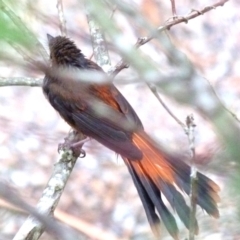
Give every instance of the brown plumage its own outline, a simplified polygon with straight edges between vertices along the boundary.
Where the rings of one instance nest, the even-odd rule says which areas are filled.
[[[54,77],[54,69],[57,67],[70,68],[77,68],[81,70],[103,71],[98,65],[85,57],[72,41],[65,37],[52,37],[48,35],[52,67],[46,75],[44,79],[43,90],[52,106],[56,109],[66,122],[76,130],[96,140],[117,153],[121,155],[129,170],[142,202],[149,222],[154,233],[159,236],[159,225],[161,219],[169,232],[174,239],[178,239],[178,228],[175,220],[173,216],[162,199],[162,194],[165,196],[171,206],[177,213],[187,228],[189,227],[189,219],[190,211],[183,197],[182,192],[189,194],[190,190],[190,167],[185,163],[176,157],[172,156],[166,152],[150,138],[144,130],[141,122],[134,110],[113,84],[104,84],[100,85],[91,83],[86,83],[69,78]],[[219,188],[217,184],[202,174],[198,172],[197,202],[206,212],[216,218],[219,216],[217,205],[219,198],[218,194]],[[115,117],[111,117],[106,113],[98,113],[101,106]],[[197,220],[195,232],[198,232]]]

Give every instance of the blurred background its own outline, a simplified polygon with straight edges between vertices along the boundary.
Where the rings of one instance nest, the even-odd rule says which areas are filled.
[[[103,234],[108,234],[110,239],[153,239],[144,211],[130,176],[121,158],[92,139],[83,146],[88,156],[78,160],[65,189],[56,211],[57,218],[81,232],[84,239],[104,239]],[[71,129],[58,115],[46,100],[40,87],[18,86],[10,86],[6,83],[0,85],[0,180],[12,186],[24,200],[35,206],[51,175],[54,163],[60,158],[56,148]],[[189,21],[172,27],[165,35],[177,50],[169,55],[159,40],[152,40],[138,50],[141,54],[163,72],[169,72],[173,69],[171,60],[180,52],[185,54],[203,81],[208,81],[223,104],[235,114],[235,118],[229,113],[238,128],[239,127],[240,95],[240,18],[239,14],[240,2],[232,0],[217,8]],[[232,159],[226,150],[224,142],[220,140],[212,122],[192,104],[180,103],[172,96],[167,94],[163,89],[158,88],[161,97],[174,114],[183,122],[189,114],[193,113],[197,127],[195,132],[198,169],[217,182],[221,186],[220,218],[216,220],[210,217],[199,208],[197,214],[201,233],[195,239],[227,239],[231,240],[240,239],[239,209],[240,193],[238,182],[235,177],[239,175],[237,159]],[[171,150],[186,155],[186,162],[190,157],[188,139],[183,129],[166,111],[139,76],[136,69],[131,68],[131,61],[130,67],[120,72],[118,79],[139,77],[139,82],[124,84],[116,82],[118,88],[136,110],[148,133]],[[138,38],[151,35],[150,29],[156,29],[172,17],[171,4],[170,0],[132,0],[118,1],[109,0],[104,2],[110,22],[114,22],[121,33],[122,45],[133,46]],[[0,37],[0,82],[10,80],[15,77],[43,79],[44,74],[29,67],[26,60],[14,47],[14,41],[23,46],[23,52],[36,59],[40,59],[36,45],[26,46],[28,36],[23,36],[21,29],[15,30],[14,24],[8,19],[0,0],[0,16],[2,30]],[[48,51],[46,33],[55,36],[60,35],[57,1],[35,0],[4,1],[43,46]],[[64,12],[68,34],[87,57],[91,57],[93,52],[84,2],[75,0],[63,1]],[[28,215],[0,198],[0,239],[12,239]],[[199,11],[218,2],[218,0],[176,0],[176,8],[179,18],[188,14],[193,9]],[[121,59],[121,52],[107,33],[106,39],[112,66],[116,65]],[[178,219],[181,239],[187,238],[188,232]],[[162,239],[172,239],[162,225]],[[94,238],[89,236],[88,231],[102,230]],[[9,25],[10,33],[3,27],[6,20]],[[54,239],[46,233],[40,239]],[[10,34],[10,42],[4,37]],[[129,14],[129,9],[137,14]],[[205,103],[211,105],[206,97]]]

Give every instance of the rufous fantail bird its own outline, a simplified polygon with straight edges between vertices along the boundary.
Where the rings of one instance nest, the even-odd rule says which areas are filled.
[[[69,38],[60,36],[54,37],[48,35],[48,39],[50,51],[51,65],[45,76],[43,84],[43,91],[52,106],[69,125],[76,131],[96,140],[122,157],[126,165],[134,183],[146,213],[147,218],[153,231],[156,236],[160,236],[160,230],[159,225],[161,220],[173,238],[178,240],[178,227],[174,217],[168,208],[171,207],[179,216],[184,225],[189,229],[190,208],[186,203],[182,193],[190,194],[190,176],[191,170],[189,166],[178,157],[168,153],[159,145],[145,132],[141,121],[129,103],[112,83],[108,83],[100,84],[91,82],[81,81],[72,77],[62,77],[54,72],[61,68],[76,72],[75,70],[85,70],[103,72],[102,68],[95,63],[84,56],[79,48]],[[210,215],[216,218],[219,217],[219,212],[217,207],[219,186],[214,182],[198,171],[197,176],[197,204]],[[111,112],[111,117],[106,113],[98,113],[103,109],[99,107],[103,107]],[[195,233],[198,234],[198,226],[196,218],[195,221]],[[164,195],[170,206],[164,202],[163,195]],[[129,124],[129,126],[124,126],[123,122]],[[112,117],[115,113],[116,118]]]

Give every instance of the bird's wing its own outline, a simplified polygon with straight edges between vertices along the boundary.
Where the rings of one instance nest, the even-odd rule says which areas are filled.
[[[79,89],[79,93],[77,99],[73,98],[67,87],[62,89],[52,87],[51,90],[46,95],[53,106],[70,125],[77,130],[81,130],[83,134],[93,138],[112,150],[121,155],[130,159],[142,159],[142,153],[132,142],[132,134],[133,128],[138,128],[137,124],[142,126],[140,121],[134,111],[130,106],[122,95],[117,91],[113,93],[112,90],[112,85],[102,87],[98,85],[98,88],[92,87],[85,91],[81,91],[81,86],[74,88]],[[120,105],[115,99],[121,99]],[[124,113],[121,109],[125,109]],[[102,91],[98,90],[102,88]],[[135,119],[131,116],[135,116]]]
[[[138,129],[143,129],[143,125],[142,125],[141,121],[134,110],[129,103],[125,98],[113,84],[92,84],[90,85],[89,86],[89,94],[91,94],[113,108],[119,112],[123,113],[126,118],[130,121],[134,123]],[[82,58],[79,58],[78,65],[75,66],[81,69],[83,68],[91,71],[95,71],[104,72],[100,66],[99,66],[94,62],[88,59],[84,58],[84,64],[81,62],[83,62]]]

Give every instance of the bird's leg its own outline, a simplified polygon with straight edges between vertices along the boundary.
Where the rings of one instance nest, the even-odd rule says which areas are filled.
[[[71,150],[76,151],[77,149],[81,151],[80,154],[80,158],[84,158],[86,156],[86,152],[82,149],[83,144],[91,139],[88,137],[86,137],[86,138],[77,142],[72,143],[70,147],[70,149],[73,149]]]
[[[58,146],[58,152],[60,152],[62,150],[67,150],[71,149],[73,151],[74,155],[78,156],[81,158],[85,157],[86,153],[85,152],[82,148],[83,144],[89,140],[89,138],[84,135],[80,132],[73,130],[74,131],[70,131],[67,137],[64,138],[64,143],[60,143]]]

